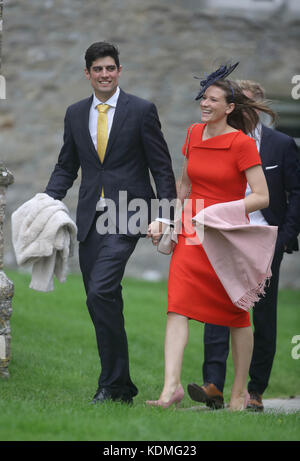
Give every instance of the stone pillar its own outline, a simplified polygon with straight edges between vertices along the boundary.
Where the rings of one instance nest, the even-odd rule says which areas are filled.
[[[9,376],[8,366],[10,361],[11,351],[10,347],[11,341],[10,319],[12,312],[12,299],[14,292],[14,287],[13,282],[9,280],[3,270],[4,238],[3,226],[5,217],[6,194],[6,190],[9,185],[13,183],[14,179],[12,174],[6,169],[0,160],[0,377],[8,378]]]

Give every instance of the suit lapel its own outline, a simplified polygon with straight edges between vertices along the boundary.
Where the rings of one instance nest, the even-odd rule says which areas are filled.
[[[116,139],[121,128],[126,118],[128,110],[128,103],[129,99],[127,94],[122,90],[120,88],[120,92],[115,112],[113,122],[110,133],[106,150],[104,161],[105,162],[112,148],[113,144]]]
[[[269,133],[268,131],[269,129],[263,125],[262,126],[262,132],[260,148],[260,155],[262,162],[263,166],[266,164],[269,151]]]
[[[93,101],[93,96],[91,96],[91,97],[87,99],[86,105],[84,106],[83,115],[83,122],[82,124],[84,139],[87,139],[89,151],[90,149],[96,157],[99,162],[99,159],[98,154],[90,134],[89,125],[89,117],[91,105]]]

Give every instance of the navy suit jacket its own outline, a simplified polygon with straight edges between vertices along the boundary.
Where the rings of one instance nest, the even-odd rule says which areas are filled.
[[[290,137],[278,131],[269,128],[263,125],[260,149],[260,155],[269,190],[270,200],[269,207],[265,209],[261,210],[263,215],[269,224],[278,226],[278,237],[283,247],[287,247],[286,252],[291,253],[295,250],[299,250],[298,245],[297,237],[300,231],[300,169],[299,152],[295,141]]]
[[[105,198],[112,199],[118,206],[119,196],[119,191],[127,191],[128,201],[137,198],[145,199],[151,211],[150,202],[155,196],[150,180],[149,169],[154,179],[158,199],[164,199],[173,200],[176,196],[176,186],[169,151],[160,128],[160,123],[155,105],[148,101],[126,93],[121,90],[119,96],[110,133],[104,160],[101,164],[89,132],[89,113],[93,97],[82,100],[68,107],[65,117],[64,134],[64,143],[59,155],[58,161],[51,176],[45,192],[56,199],[63,199],[67,191],[72,185],[77,176],[79,168],[81,167],[81,180],[77,212],[78,241],[84,241],[95,217],[97,203],[103,186]],[[150,212],[146,220],[151,219]]]

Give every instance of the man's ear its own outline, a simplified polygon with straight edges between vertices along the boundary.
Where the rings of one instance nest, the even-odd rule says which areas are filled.
[[[88,80],[90,80],[90,73],[86,67],[84,70],[85,75]]]

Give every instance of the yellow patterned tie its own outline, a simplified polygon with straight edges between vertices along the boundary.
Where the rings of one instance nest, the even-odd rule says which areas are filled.
[[[108,127],[107,112],[110,107],[109,105],[105,104],[98,104],[97,107],[99,114],[98,113],[97,132],[97,152],[101,163],[103,163],[108,140]],[[104,197],[104,192],[102,187],[101,197]]]

